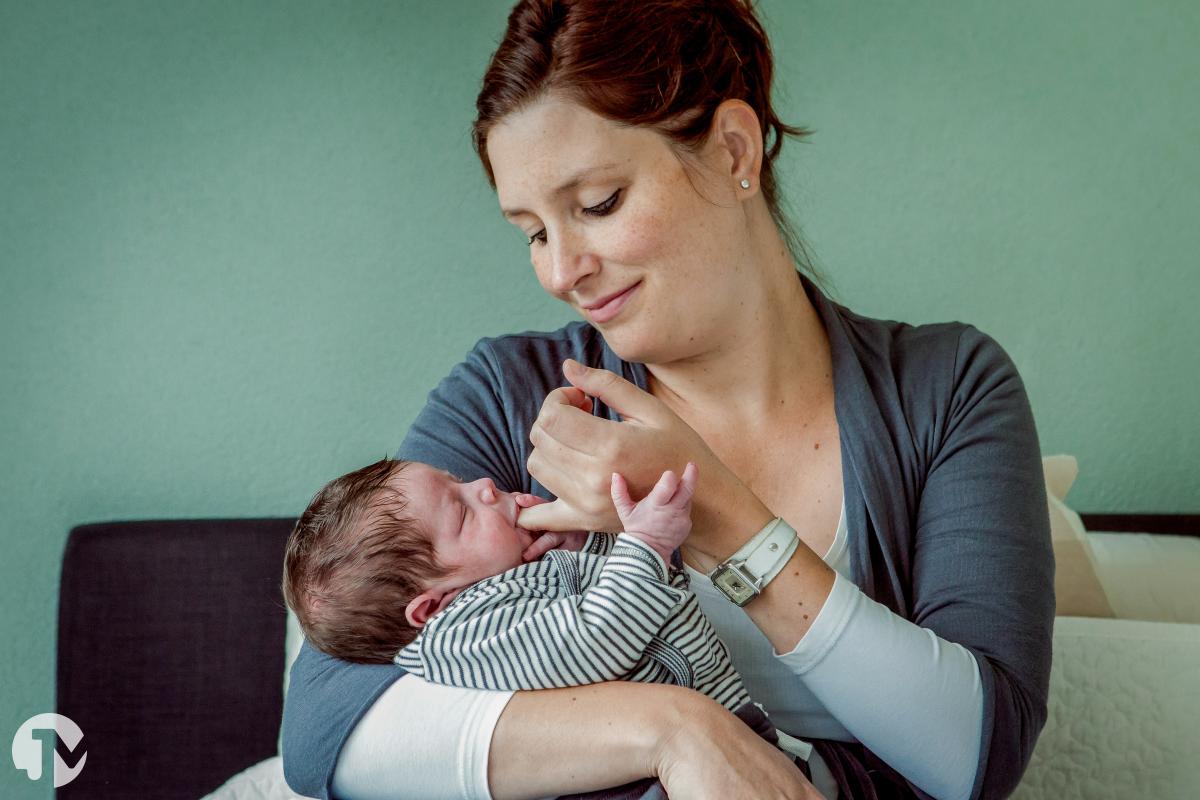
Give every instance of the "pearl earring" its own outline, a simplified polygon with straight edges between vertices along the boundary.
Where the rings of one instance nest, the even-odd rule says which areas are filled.
[[[740,186],[744,189],[749,189],[751,185],[750,181],[744,178],[740,182]]]

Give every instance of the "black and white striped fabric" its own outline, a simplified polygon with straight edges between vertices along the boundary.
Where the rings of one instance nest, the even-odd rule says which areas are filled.
[[[732,711],[751,701],[723,645],[701,610],[683,569],[667,569],[658,555],[647,545],[630,535],[592,532],[580,551],[551,550],[541,559],[471,585],[428,622],[416,639],[396,655],[395,663],[431,682],[467,688],[502,690],[524,690],[582,685],[610,680],[675,684],[699,690]]]

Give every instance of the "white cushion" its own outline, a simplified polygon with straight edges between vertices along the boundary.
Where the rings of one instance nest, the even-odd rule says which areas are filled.
[[[298,655],[304,640],[303,633],[299,625],[297,617],[289,606],[287,613],[285,636],[285,666],[283,678],[283,691],[285,699],[290,682],[290,673],[292,665]],[[282,754],[282,729],[277,738],[277,752]]]
[[[220,787],[200,800],[307,800],[292,792],[284,780],[282,768],[282,760],[278,755],[252,766],[232,777]]]
[[[1115,613],[1118,618],[1167,622],[1200,623],[1200,591],[1197,587],[1200,574],[1200,537],[1130,533],[1089,532],[1088,536],[1095,559],[1097,573]]]
[[[1019,800],[1104,800],[1135,797],[1187,800],[1196,797],[1200,782],[1200,734],[1196,733],[1200,710],[1200,626],[1123,620],[1056,617],[1048,719],[1037,744],[1029,767],[1013,797]]]
[[[1078,465],[1075,457],[1067,454],[1043,457],[1043,466],[1048,498],[1052,545],[1055,559],[1056,614],[1066,616],[1113,617],[1114,613],[1097,574],[1091,543],[1079,515],[1065,504],[1064,500],[1078,474]]]

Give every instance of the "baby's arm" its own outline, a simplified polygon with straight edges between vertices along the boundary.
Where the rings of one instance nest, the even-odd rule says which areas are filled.
[[[622,516],[645,523],[657,520],[668,523],[666,534],[620,533],[593,586],[579,594],[561,598],[527,596],[528,584],[499,581],[463,598],[432,619],[417,640],[398,655],[395,662],[432,682],[471,688],[502,690],[555,688],[622,679],[636,667],[649,642],[688,593],[670,586],[664,564],[674,547],[668,543],[678,533],[677,510],[661,513],[651,510],[672,502],[686,508],[695,482],[695,467],[684,473],[685,492],[668,471],[645,499],[634,507],[619,480],[614,478],[614,500],[629,513]]]
[[[579,594],[564,597],[528,596],[532,584],[519,580],[497,582],[461,599],[430,620],[418,639],[399,653],[396,663],[432,682],[469,688],[501,690],[554,688],[621,679],[635,667],[647,645],[686,594],[668,585],[662,564],[646,544],[622,533],[592,587]]]

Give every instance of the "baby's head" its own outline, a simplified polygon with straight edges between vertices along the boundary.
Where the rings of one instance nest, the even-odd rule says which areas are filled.
[[[419,462],[384,459],[331,481],[316,494],[289,536],[284,564],[283,593],[311,644],[329,654],[351,661],[387,663],[415,637],[426,621],[447,606],[463,588],[524,563],[522,555],[534,537],[516,524],[519,509],[512,494],[499,491],[488,477],[465,484],[451,474]]]

